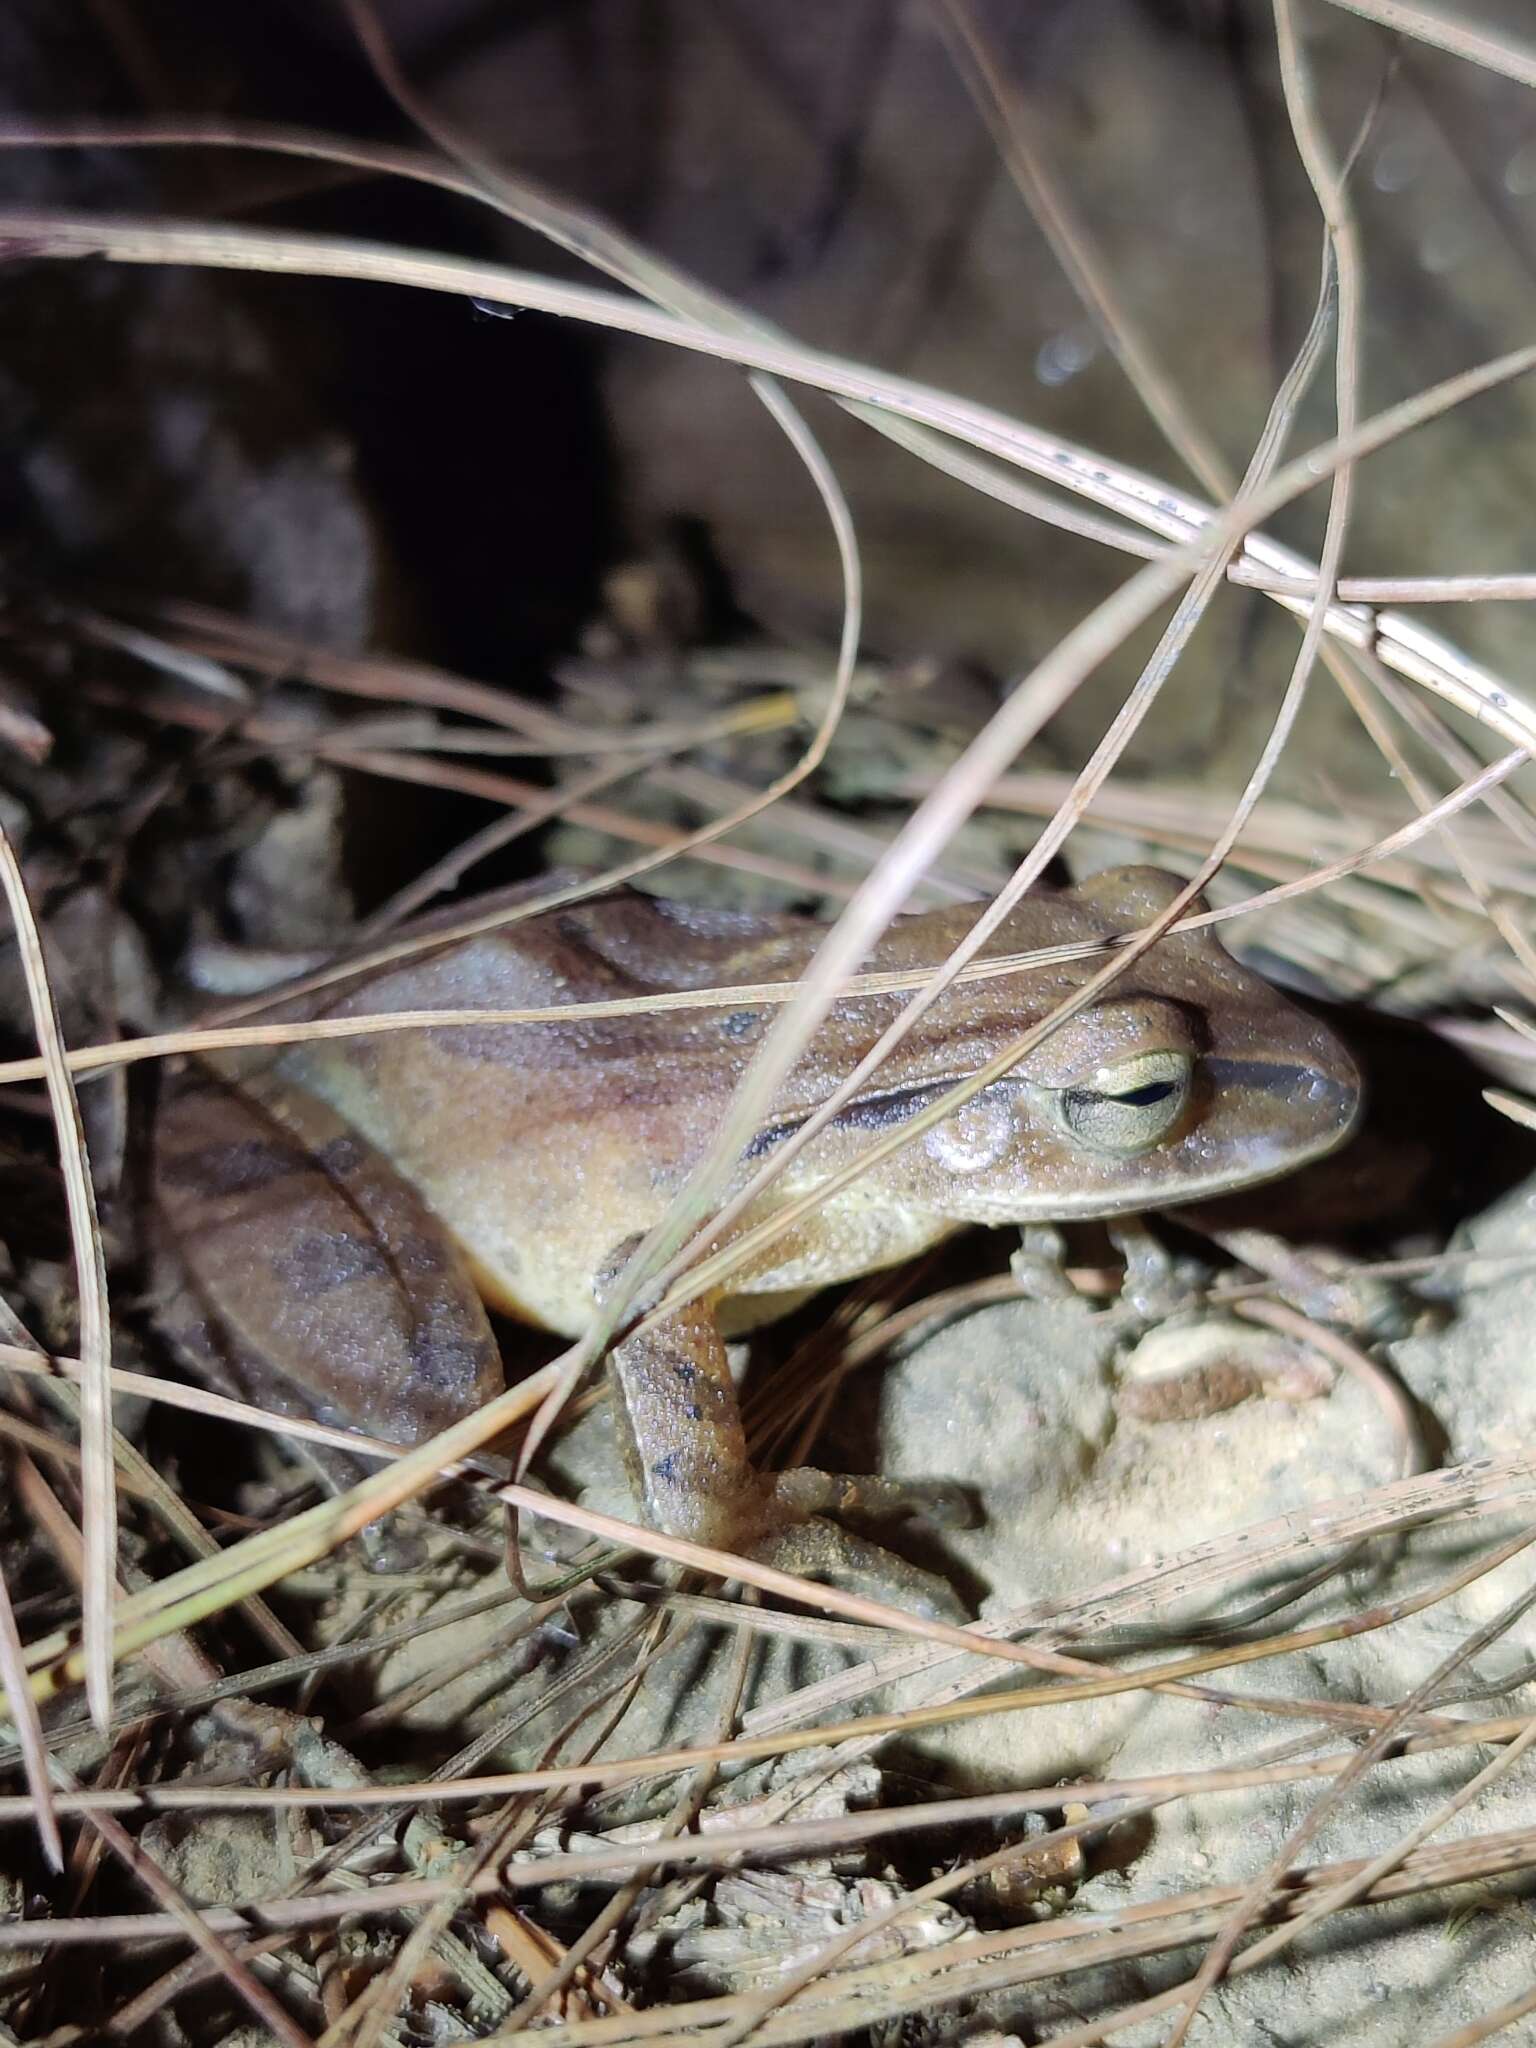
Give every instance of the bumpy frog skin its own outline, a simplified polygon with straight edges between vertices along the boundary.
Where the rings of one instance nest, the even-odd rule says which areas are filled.
[[[195,1069],[168,1091],[156,1125],[158,1205],[239,1382],[258,1397],[407,1442],[427,1435],[498,1390],[502,1368],[480,1301],[568,1336],[581,1332],[621,1249],[656,1221],[704,1149],[776,1010],[719,1007],[517,1026],[460,1026],[309,1043],[271,1059]],[[897,1263],[963,1226],[1104,1217],[1210,1198],[1287,1172],[1340,1144],[1357,1116],[1360,1080],[1340,1041],[1200,932],[1162,939],[1102,999],[1054,1032],[1008,1075],[833,1197],[733,1280],[731,1293],[612,1353],[609,1376],[627,1468],[646,1518],[668,1533],[878,1582],[883,1554],[819,1523],[804,1527],[808,1509],[849,1502],[836,1483],[808,1473],[759,1478],[748,1462],[720,1334],[771,1320],[815,1289]],[[623,891],[369,971],[277,1014],[358,1016],[406,1009],[525,1008],[798,978],[824,933],[812,920],[703,910]],[[1082,958],[962,985],[943,995],[860,1094],[800,1154],[748,1221],[819,1182],[990,1058],[1085,981],[1100,963]],[[1101,940],[1147,924],[1177,891],[1176,877],[1138,866],[1030,897],[1003,921],[981,958]],[[842,1001],[792,1072],[741,1163],[741,1178],[836,1089],[905,1000],[899,995]],[[864,965],[871,972],[919,972],[941,963],[979,913],[969,904],[897,920]],[[451,929],[523,891],[424,920],[417,932]]]

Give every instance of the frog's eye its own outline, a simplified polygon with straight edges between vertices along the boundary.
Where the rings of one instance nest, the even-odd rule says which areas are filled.
[[[1192,1055],[1180,1049],[1141,1053],[1099,1068],[1086,1080],[1060,1089],[1057,1100],[1060,1117],[1073,1138],[1089,1149],[1126,1158],[1151,1149],[1178,1123],[1189,1097],[1193,1071]]]

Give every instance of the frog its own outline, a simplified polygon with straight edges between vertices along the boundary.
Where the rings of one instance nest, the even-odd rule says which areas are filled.
[[[420,918],[398,946],[363,956],[311,994],[273,1000],[273,1020],[444,1010],[539,1010],[538,1021],[457,1023],[310,1041],[192,1061],[166,1086],[154,1125],[153,1200],[236,1388],[281,1413],[302,1413],[404,1444],[423,1441],[500,1391],[505,1371],[487,1311],[573,1339],[586,1331],[629,1250],[663,1215],[705,1152],[780,1007],[751,993],[802,977],[827,929],[814,917],[703,906],[623,887],[524,916],[533,894],[569,880],[560,875]],[[727,1343],[785,1315],[825,1288],[897,1266],[968,1226],[1030,1226],[1127,1217],[1217,1198],[1286,1174],[1344,1144],[1361,1111],[1362,1078],[1335,1030],[1235,959],[1209,925],[1167,933],[1004,1073],[798,1216],[714,1292],[620,1339],[606,1354],[606,1381],[625,1472],[642,1521],[668,1537],[941,1608],[946,1589],[849,1525],[910,1507],[914,1490],[865,1476],[761,1471],[750,1460]],[[953,983],[738,1219],[741,1231],[832,1181],[874,1140],[899,1131],[1081,989],[1112,943],[1164,914],[1183,885],[1162,868],[1132,865],[1028,893],[1002,917],[976,958],[1045,955],[1009,972]],[[909,998],[902,988],[839,997],[779,1086],[726,1189],[739,1188],[838,1090]],[[920,981],[960,944],[986,906],[974,900],[898,916],[865,958],[865,973]],[[698,1003],[593,1017],[582,1005],[688,992]],[[954,1488],[914,1491],[941,1518]]]

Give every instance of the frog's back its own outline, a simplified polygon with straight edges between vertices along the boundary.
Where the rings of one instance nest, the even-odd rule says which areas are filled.
[[[580,1329],[590,1310],[592,1275],[619,1242],[654,1223],[711,1138],[726,1104],[781,1006],[771,1002],[675,1008],[561,1022],[563,1007],[795,981],[825,936],[825,925],[792,915],[764,916],[671,902],[624,890],[465,936],[463,927],[518,910],[534,891],[518,889],[424,918],[404,936],[430,950],[365,972],[301,1006],[303,1015],[349,1016],[452,1009],[542,1012],[538,1022],[464,1024],[305,1043],[283,1055],[283,1074],[323,1099],[399,1166],[458,1237],[491,1301],[561,1331]],[[1067,986],[1059,972],[946,996],[882,1071],[882,1087],[898,1089],[963,1072],[995,1044],[995,1008],[1006,1003],[1013,1029]],[[884,1029],[903,998],[895,994],[840,1002],[780,1091],[769,1122],[794,1121],[827,1097]],[[916,974],[938,963],[971,925],[979,904],[896,921],[870,957],[872,970]],[[1011,914],[986,951],[1022,950],[1066,936],[1099,937],[1098,924],[1048,891]]]
[[[590,1313],[592,1273],[617,1243],[653,1222],[701,1152],[768,1021],[767,1014],[704,1007],[560,1022],[562,1007],[669,995],[742,979],[738,963],[750,958],[754,981],[794,979],[822,932],[809,920],[761,918],[678,905],[627,892],[450,941],[419,956],[378,968],[303,1005],[305,1014],[343,1017],[434,1010],[538,1011],[540,1022],[478,1023],[311,1042],[293,1047],[280,1062],[284,1076],[322,1098],[397,1165],[459,1237],[490,1300],[516,1314],[570,1332]],[[424,921],[411,936],[425,938],[463,926],[464,911]],[[471,907],[476,918],[517,905],[516,893]]]
[[[527,890],[427,919],[416,930],[432,951],[370,970],[307,1006],[308,1014],[350,1015],[471,1009],[538,1016],[311,1042],[284,1054],[283,1071],[324,1100],[403,1171],[460,1240],[491,1300],[559,1330],[578,1331],[591,1313],[592,1281],[616,1246],[658,1218],[713,1136],[728,1101],[782,1005],[749,991],[798,979],[826,932],[811,920],[706,910],[623,891],[466,936],[464,923],[518,908]],[[1352,1067],[1328,1035],[1234,963],[1208,931],[1163,938],[1114,989],[1113,1015],[1169,1018],[1219,1086],[1183,1149],[1164,1145],[1126,1165],[1064,1145],[1056,1128],[1024,1129],[999,1170],[1005,1184],[985,1214],[1110,1214],[1143,1197],[1166,1201],[1277,1172],[1295,1155],[1343,1133],[1356,1086]],[[1175,898],[1176,878],[1138,867],[1029,897],[1001,920],[981,956],[1048,953],[1023,970],[949,989],[794,1168],[801,1184],[818,1178],[855,1126],[885,1127],[935,1087],[974,1071],[1083,983],[1104,940],[1146,924]],[[840,1000],[778,1092],[754,1149],[773,1143],[844,1082],[906,1000],[897,990]],[[903,1216],[873,1182],[856,1191],[860,1226],[835,1278],[890,1262],[977,1209],[979,1177],[951,1174],[943,1185],[902,1190]],[[968,904],[895,922],[864,965],[914,982],[945,959],[982,909]],[[711,987],[743,990],[734,1001],[561,1018],[574,1005],[638,1003]],[[1032,1053],[1017,1077],[1059,1088],[1083,1028]],[[1013,1107],[1028,1119],[1027,1086]]]

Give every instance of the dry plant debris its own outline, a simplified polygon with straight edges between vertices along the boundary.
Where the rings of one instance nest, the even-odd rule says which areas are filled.
[[[1366,266],[1353,179],[1380,107],[1325,120],[1305,26],[1288,0],[1266,15],[1280,100],[1323,226],[1317,309],[1238,476],[1149,335],[1036,136],[982,6],[933,0],[931,22],[1060,269],[1202,500],[979,403],[796,343],[589,213],[524,183],[409,80],[368,0],[348,0],[350,26],[423,151],[274,127],[33,122],[0,143],[256,152],[433,186],[540,233],[621,292],[407,246],[85,209],[0,207],[0,244],[37,270],[89,261],[371,280],[552,314],[737,365],[804,470],[842,580],[842,626],[823,651],[712,623],[690,566],[665,550],[609,568],[600,609],[540,694],[338,647],[166,589],[82,593],[28,570],[0,613],[0,865],[16,939],[0,966],[3,1239],[0,1667],[8,1713],[0,1893],[0,2028],[8,2041],[410,2043],[539,2035],[553,2044],[922,2041],[1273,2038],[1475,2043],[1529,2017],[1536,1481],[1536,1161],[1530,1153],[1536,704],[1404,606],[1529,600],[1530,575],[1351,576],[1346,544],[1372,456],[1536,368],[1523,346],[1374,408],[1364,400]],[[882,1472],[970,1484],[988,1512],[942,1559],[980,1616],[963,1630],[653,1535],[632,1521],[602,1403],[577,1388],[613,1330],[699,1292],[741,1255],[720,1194],[763,1101],[902,907],[1023,893],[1065,848],[1078,867],[1153,857],[1195,876],[1168,918],[1095,971],[1105,981],[1181,916],[1220,918],[1277,977],[1354,1009],[1383,1077],[1375,1119],[1343,1170],[1176,1222],[1150,1266],[1074,1231],[1061,1266],[970,1250],[862,1284],[780,1334],[746,1410],[760,1452],[796,1464],[813,1440],[879,1451]],[[699,994],[775,1007],[776,1023],[715,1150],[570,1349],[507,1333],[515,1384],[478,1416],[409,1451],[163,1378],[180,1324],[142,1229],[143,1120],[164,1060],[273,1036],[260,996],[292,975],[321,986],[340,944],[389,953],[398,923],[494,861],[526,855],[559,905],[625,877],[713,903],[815,906],[833,933],[800,985]],[[1139,568],[1002,693],[956,659],[879,660],[862,648],[860,519],[793,390],[824,393],[918,462]],[[1259,590],[1301,627],[1241,776],[1126,773],[1199,626],[1235,591]],[[359,793],[445,792],[495,809],[358,917],[352,886]],[[1131,634],[1160,634],[1092,753],[1070,772],[1031,749]],[[1529,50],[1421,7],[1351,0],[1354,12],[1522,90],[1536,83]],[[1339,795],[1324,761],[1295,774],[1308,700],[1332,687],[1384,769],[1379,796]],[[1319,488],[1328,498],[1316,564],[1261,530]],[[909,1025],[948,979],[986,972],[970,946],[910,992]],[[1333,431],[1307,442],[1311,385],[1331,360]]]

